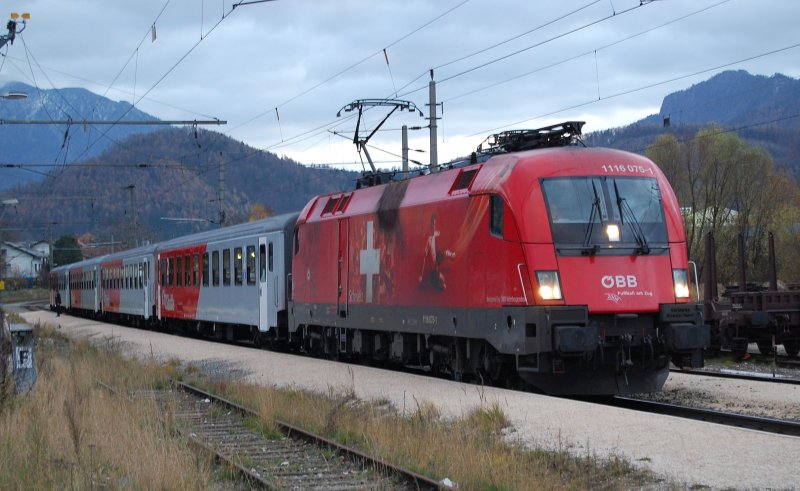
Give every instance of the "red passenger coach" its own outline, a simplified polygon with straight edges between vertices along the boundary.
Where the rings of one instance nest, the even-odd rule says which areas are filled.
[[[667,376],[670,359],[679,366],[702,366],[702,349],[708,342],[708,330],[696,305],[690,302],[685,237],[678,203],[664,175],[650,160],[630,153],[576,146],[582,123],[572,122],[536,130],[493,134],[487,151],[474,154],[469,161],[452,163],[440,172],[313,199],[297,220],[293,245],[290,330],[309,350],[339,356],[364,357],[432,368],[458,377],[469,375],[502,384],[518,377],[537,388],[551,394],[617,394],[660,390]],[[373,175],[370,184],[382,177]]]

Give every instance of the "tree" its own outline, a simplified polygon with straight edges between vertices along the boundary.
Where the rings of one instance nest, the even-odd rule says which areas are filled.
[[[252,205],[251,212],[248,218],[248,222],[267,218],[273,215],[272,209],[267,205],[260,203],[253,203]]]
[[[704,270],[705,238],[710,232],[716,237],[718,278],[723,283],[737,281],[738,250],[736,244],[736,236],[741,233],[745,239],[745,263],[748,280],[764,282],[767,274],[767,239],[769,231],[778,231],[791,237],[788,244],[797,243],[796,216],[791,210],[797,207],[798,186],[785,174],[775,169],[772,159],[763,148],[751,146],[734,134],[713,125],[699,131],[693,139],[683,143],[672,135],[662,135],[646,151],[648,157],[660,166],[673,187],[683,210],[689,258],[697,262],[701,276]],[[778,257],[792,257],[796,254],[790,247],[776,248]],[[794,275],[796,271],[781,269],[779,261],[779,275]],[[796,277],[786,277],[796,282]]]
[[[53,256],[54,266],[58,266],[77,262],[83,260],[83,256],[76,239],[71,236],[65,235],[57,239],[54,245]]]

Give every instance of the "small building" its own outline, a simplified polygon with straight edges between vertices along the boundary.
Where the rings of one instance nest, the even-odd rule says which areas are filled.
[[[22,243],[5,241],[0,244],[0,254],[3,259],[3,265],[2,278],[23,278],[32,281],[38,277],[43,267],[45,267],[49,259],[50,250],[50,246],[47,242],[43,241],[31,243]]]

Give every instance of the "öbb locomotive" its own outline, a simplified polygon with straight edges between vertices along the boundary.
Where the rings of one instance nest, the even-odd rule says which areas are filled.
[[[500,385],[519,380],[545,393],[561,395],[609,395],[661,390],[671,361],[679,367],[701,367],[710,336],[699,306],[690,300],[685,236],[678,202],[665,177],[652,161],[632,153],[578,146],[582,122],[569,122],[535,130],[510,131],[493,135],[479,151],[438,171],[396,180],[373,174],[360,181],[356,190],[314,197],[301,212],[197,234],[53,269],[51,280],[70,311],[182,332],[192,331],[227,339],[250,339],[256,343],[335,358],[393,362]]]

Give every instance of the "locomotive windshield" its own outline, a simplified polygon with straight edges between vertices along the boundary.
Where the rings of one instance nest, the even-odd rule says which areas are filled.
[[[601,254],[658,254],[666,251],[668,241],[660,190],[656,179],[632,177],[572,177],[541,180],[550,219],[553,240],[560,253]]]

